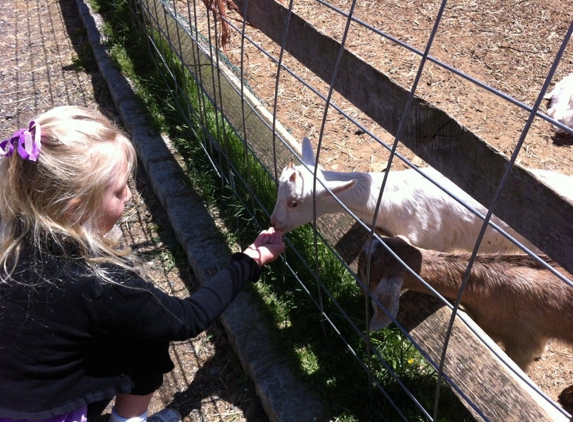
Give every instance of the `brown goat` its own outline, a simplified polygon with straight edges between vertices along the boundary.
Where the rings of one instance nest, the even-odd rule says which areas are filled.
[[[506,354],[525,371],[533,359],[542,354],[549,339],[555,338],[573,345],[573,288],[555,275],[536,260],[526,255],[504,254],[484,254],[476,256],[461,302],[468,315],[495,341],[503,344]],[[418,249],[399,237],[383,238],[384,243],[414,271],[440,294],[449,299],[455,299],[466,271],[470,256],[466,253],[447,253]],[[398,311],[400,290],[404,288],[430,294],[429,289],[409,272],[380,242],[375,240],[373,244],[367,243],[359,257],[358,275],[365,283],[368,256],[371,256],[370,274],[369,289],[372,295],[395,317]],[[370,325],[371,330],[377,330],[391,324],[390,317],[372,300],[375,312]],[[567,272],[544,256],[545,261],[562,274],[572,279]]]

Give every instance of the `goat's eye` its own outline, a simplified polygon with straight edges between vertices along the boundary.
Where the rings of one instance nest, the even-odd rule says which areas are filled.
[[[290,201],[292,202],[288,202],[287,205],[288,208],[293,208],[297,207],[298,203],[295,201]]]

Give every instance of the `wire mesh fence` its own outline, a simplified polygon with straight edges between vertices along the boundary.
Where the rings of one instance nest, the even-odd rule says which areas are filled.
[[[225,185],[231,185],[258,225],[296,232],[309,221],[314,229],[307,234],[310,250],[288,241],[296,255],[285,263],[320,318],[308,322],[336,334],[365,377],[369,400],[384,402],[380,413],[370,410],[370,420],[567,420],[572,417],[554,392],[538,385],[545,372],[531,375],[531,357],[538,357],[548,337],[570,341],[573,251],[573,180],[570,128],[546,108],[544,98],[573,67],[573,13],[551,0],[542,6],[523,2],[377,2],[297,0],[288,3],[266,0],[204,1],[141,0],[133,2],[183,118],[187,119]],[[558,364],[558,391],[571,382],[571,356],[567,350]],[[340,279],[351,280],[344,288],[325,279],[333,256]],[[541,320],[547,315],[546,332],[528,331],[524,320]],[[469,414],[454,410],[447,397],[453,393]],[[402,348],[400,360],[387,351],[390,347]],[[304,276],[295,267],[295,261],[303,262]],[[452,285],[444,287],[440,282],[449,277]],[[504,283],[522,286],[511,291]],[[397,234],[408,240],[386,239]],[[388,340],[391,330],[400,340]]]

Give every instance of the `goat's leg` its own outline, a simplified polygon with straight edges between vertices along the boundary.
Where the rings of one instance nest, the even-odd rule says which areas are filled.
[[[521,334],[520,338],[516,338],[504,341],[504,348],[507,355],[525,372],[527,372],[528,368],[533,360],[540,357],[545,350],[547,339],[542,337],[534,338],[529,338],[523,337],[523,333],[519,333]]]

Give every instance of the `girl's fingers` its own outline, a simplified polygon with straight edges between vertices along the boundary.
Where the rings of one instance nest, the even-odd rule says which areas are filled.
[[[261,245],[268,244],[278,244],[282,242],[282,236],[283,236],[282,232],[275,231],[272,227],[271,228],[261,231],[257,239],[258,241],[255,243],[260,243]]]
[[[271,235],[272,241],[274,242],[278,239],[280,240],[282,237],[282,233],[277,231],[272,227],[271,226],[268,230],[268,231]]]

